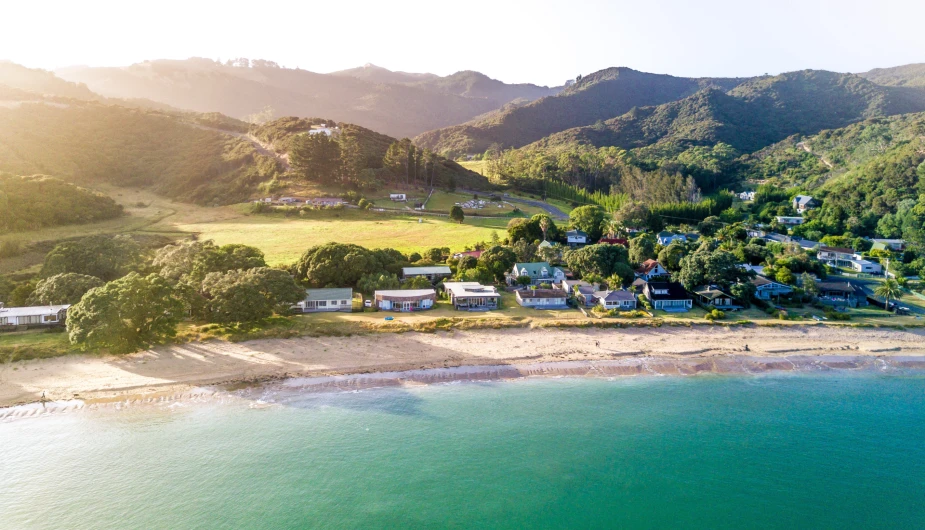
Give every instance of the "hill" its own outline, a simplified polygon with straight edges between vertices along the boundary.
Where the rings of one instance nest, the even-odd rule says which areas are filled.
[[[99,95],[94,93],[85,85],[66,81],[58,77],[54,73],[43,70],[29,68],[7,61],[0,61],[0,84],[12,88],[41,95],[63,97],[90,101],[94,101],[102,99]]]
[[[220,128],[234,126],[235,122],[223,117],[180,114],[76,100],[24,102],[18,105],[0,106],[0,170],[15,174],[47,174],[74,183],[106,182],[120,186],[146,187],[166,196],[206,204],[225,204],[248,199],[259,183],[274,176],[279,170],[276,158],[259,154],[252,143],[233,131],[223,132]]]
[[[889,86],[925,87],[925,63],[920,63],[888,68],[881,68],[872,70],[858,75],[878,84]]]
[[[646,147],[658,143],[670,143],[682,146],[698,145],[711,146],[722,141],[742,153],[753,152],[794,134],[813,134],[824,129],[839,128],[863,119],[925,110],[925,91],[909,91],[877,85],[859,76],[819,71],[801,71],[747,81],[727,92],[714,88],[708,88],[684,99],[652,107],[638,108],[624,115],[594,126],[572,129],[553,135],[538,142],[537,146],[549,148],[572,144],[621,147],[627,149]]]
[[[59,70],[57,75],[68,80],[83,83],[101,95],[120,98],[142,98],[197,112],[219,112],[236,118],[263,121],[279,116],[327,116],[340,122],[354,123],[398,137],[413,136],[424,131],[463,122],[499,107],[506,97],[525,97],[519,88],[510,89],[494,98],[464,96],[442,88],[429,86],[425,78],[422,83],[382,82],[386,79],[406,79],[413,74],[391,76],[373,67],[368,75],[345,72],[321,74],[299,69],[282,68],[272,62],[240,60],[221,63],[208,59],[196,58],[182,61],[168,60],[147,61],[122,68],[73,67]]]
[[[360,171],[366,171],[366,180],[383,182],[393,177],[385,166],[385,160],[390,149],[407,148],[408,140],[403,141],[354,124],[340,123],[334,138],[342,145],[356,145]],[[331,128],[335,125],[331,120],[316,118],[306,118],[286,117],[253,127],[250,133],[278,153],[289,157],[298,138],[320,124],[324,124]],[[425,182],[431,181],[423,178],[424,173],[434,176],[433,183],[439,186],[448,186],[452,184],[471,189],[484,189],[489,187],[488,180],[478,173],[465,169],[457,163],[440,156],[434,156],[435,165],[432,172],[424,167],[429,161],[424,160],[430,153],[421,152],[416,168]]]
[[[73,224],[80,224],[115,218],[123,214],[123,208],[109,197],[51,177],[39,176],[24,177],[0,173],[0,228],[4,231],[19,231]]]
[[[429,79],[438,78],[438,75],[427,73],[411,73],[398,71],[394,71],[368,63],[363,66],[345,70],[333,72],[329,75],[348,77],[352,77],[376,83],[397,84],[406,84],[415,83]]]
[[[554,96],[546,97],[528,104],[506,109],[463,124],[422,134],[415,138],[416,144],[453,157],[468,153],[482,153],[495,143],[503,147],[521,147],[549,135],[572,128],[589,125],[621,115],[636,107],[653,106],[684,98],[706,87],[713,86],[729,89],[740,83],[739,79],[694,79],[646,73],[622,67],[603,70],[584,77]]]

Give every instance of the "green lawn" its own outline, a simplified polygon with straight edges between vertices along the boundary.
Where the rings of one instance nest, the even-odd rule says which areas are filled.
[[[462,225],[440,217],[382,214],[345,209],[309,212],[304,217],[296,216],[288,217],[278,214],[242,216],[220,221],[184,223],[172,223],[172,230],[198,234],[200,239],[212,239],[218,244],[238,243],[254,246],[264,251],[269,264],[292,263],[309,247],[329,242],[351,243],[371,248],[394,248],[402,252],[420,251],[434,247],[448,247],[455,251],[482,241],[489,241],[494,230],[503,238],[507,223],[507,219],[467,219]]]

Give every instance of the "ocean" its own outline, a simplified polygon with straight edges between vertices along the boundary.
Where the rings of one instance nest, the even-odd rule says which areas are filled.
[[[0,422],[0,529],[368,528],[891,528],[925,528],[925,377],[834,372],[794,375],[530,379],[505,382],[470,382],[343,392],[272,391],[229,395],[203,400],[87,410]]]

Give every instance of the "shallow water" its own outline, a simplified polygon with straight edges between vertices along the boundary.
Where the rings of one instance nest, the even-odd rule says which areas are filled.
[[[551,528],[922,528],[925,522],[925,377],[830,373],[824,375],[704,376],[680,378],[587,379],[571,378],[449,384],[340,393],[306,393],[281,387],[206,400],[81,411],[0,423],[0,528],[16,528]]]

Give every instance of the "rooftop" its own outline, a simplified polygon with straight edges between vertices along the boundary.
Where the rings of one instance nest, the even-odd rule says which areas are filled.
[[[455,297],[480,296],[483,297],[501,297],[494,286],[485,286],[475,282],[444,282],[444,290],[452,292]]]
[[[324,288],[320,289],[306,289],[306,300],[336,300],[351,299],[353,295],[353,292],[351,288]]]
[[[674,282],[648,282],[648,288],[649,296],[655,300],[675,300],[690,299],[691,297],[680,283]],[[666,290],[668,294],[655,294],[655,291],[660,291],[662,290]]]
[[[71,305],[54,305],[50,306],[34,306],[20,307],[0,308],[0,317],[13,317],[39,315],[46,315],[56,314],[62,310],[69,308]]]
[[[660,265],[658,261],[653,259],[649,259],[642,263],[642,265],[635,272],[642,274],[646,274],[650,272],[658,266]]]
[[[517,291],[518,295],[521,299],[528,298],[566,298],[567,295],[561,290],[553,289],[526,289],[524,290]]]
[[[408,290],[379,290],[375,291],[375,296],[381,296],[399,298],[408,297],[406,298],[417,297],[422,297],[436,294],[435,289],[412,289]]]
[[[594,296],[599,299],[612,302],[615,301],[631,301],[636,300],[636,296],[631,292],[623,290],[611,290],[607,291],[599,291],[594,293]]]
[[[421,275],[428,274],[452,274],[451,270],[449,266],[425,266],[421,267],[403,267],[402,270],[404,275],[415,274]]]

